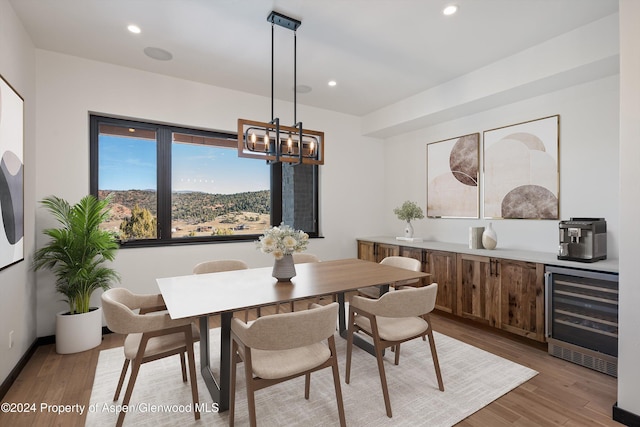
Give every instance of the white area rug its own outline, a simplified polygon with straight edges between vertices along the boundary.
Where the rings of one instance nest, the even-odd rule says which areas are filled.
[[[434,333],[445,389],[444,393],[438,390],[428,343],[418,339],[402,345],[400,362],[398,366],[393,365],[393,353],[387,350],[385,367],[389,387],[393,418],[387,418],[375,357],[354,346],[351,379],[351,384],[344,384],[346,340],[336,336],[340,367],[340,377],[348,426],[451,426],[533,377],[538,372],[441,334]],[[140,405],[125,416],[124,426],[228,426],[227,412],[217,413],[199,371],[199,351],[197,346],[196,357],[200,402],[210,412],[201,412],[201,420],[195,421],[191,406],[190,385],[182,382],[178,356],[148,363],[142,366],[131,400],[131,405]],[[312,374],[310,400],[304,400],[304,378],[300,378],[261,390],[256,393],[257,418],[259,426],[318,426],[339,425],[331,369],[327,369]],[[117,414],[112,410],[119,403],[112,400],[124,358],[122,347],[100,352],[86,425],[91,427],[115,425]],[[236,411],[236,426],[248,425],[248,414],[244,384],[244,369],[241,363],[238,367],[238,379]],[[212,366],[218,367],[219,328],[211,330]]]

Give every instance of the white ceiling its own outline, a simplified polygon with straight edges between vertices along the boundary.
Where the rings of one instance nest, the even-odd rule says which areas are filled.
[[[303,21],[297,32],[297,84],[311,87],[311,92],[298,94],[297,103],[361,116],[420,92],[618,11],[618,0],[219,0],[9,0],[37,48],[44,49],[266,96],[271,95],[271,24],[265,20],[272,10]],[[277,99],[293,100],[293,32],[276,26],[275,55],[276,59],[275,88]],[[149,58],[143,53],[144,47],[157,47],[173,53],[172,61],[160,61]],[[459,5],[458,14],[449,17],[443,16],[441,10],[450,2]],[[137,24],[143,31],[136,35],[126,30],[128,24]],[[327,81],[337,80],[337,86],[328,88]]]

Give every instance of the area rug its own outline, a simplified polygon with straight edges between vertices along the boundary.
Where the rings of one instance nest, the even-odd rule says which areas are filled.
[[[387,350],[385,365],[393,414],[391,420],[386,415],[375,357],[354,346],[352,363],[351,384],[344,384],[346,341],[337,336],[336,341],[340,365],[340,374],[347,426],[452,426],[536,375],[536,371],[492,354],[442,334],[434,333],[445,389],[444,393],[438,390],[428,343],[418,339],[402,345],[400,363],[397,367],[393,363],[393,353]],[[197,422],[192,411],[190,385],[182,382],[179,359],[175,356],[148,363],[142,366],[132,396],[130,409],[125,418],[124,426],[228,426],[228,412],[218,414],[199,372],[199,351],[196,347],[196,357],[200,403],[205,408]],[[257,423],[262,426],[320,426],[339,425],[331,369],[326,369],[312,374],[310,400],[304,400],[304,379],[300,378],[261,390],[256,393]],[[119,402],[112,401],[124,357],[122,347],[100,351],[86,422],[87,426],[114,426],[117,418],[115,411]],[[249,425],[244,382],[244,369],[241,363],[238,368],[236,426]],[[211,331],[212,349],[219,349],[219,327]],[[212,366],[218,367],[218,355],[212,350]]]

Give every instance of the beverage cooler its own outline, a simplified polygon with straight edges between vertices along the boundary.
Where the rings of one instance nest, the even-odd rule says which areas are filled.
[[[548,344],[548,351],[552,355],[613,376],[617,378],[618,324],[618,274],[606,273],[567,268],[547,266],[545,273],[545,328]]]

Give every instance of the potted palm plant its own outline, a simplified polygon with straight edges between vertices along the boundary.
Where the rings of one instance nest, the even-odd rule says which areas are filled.
[[[51,239],[44,246],[36,251],[34,258],[34,270],[47,269],[51,270],[56,278],[55,287],[69,305],[69,310],[57,314],[56,323],[56,351],[61,354],[73,353],[87,350],[100,344],[102,335],[102,311],[100,307],[90,307],[90,296],[98,289],[108,290],[113,282],[119,281],[119,275],[115,270],[105,265],[106,261],[113,261],[118,245],[114,235],[108,231],[100,229],[99,225],[109,217],[109,198],[101,200],[89,194],[72,206],[65,200],[55,196],[49,196],[40,202],[55,218],[61,227],[46,229],[42,232]]]

